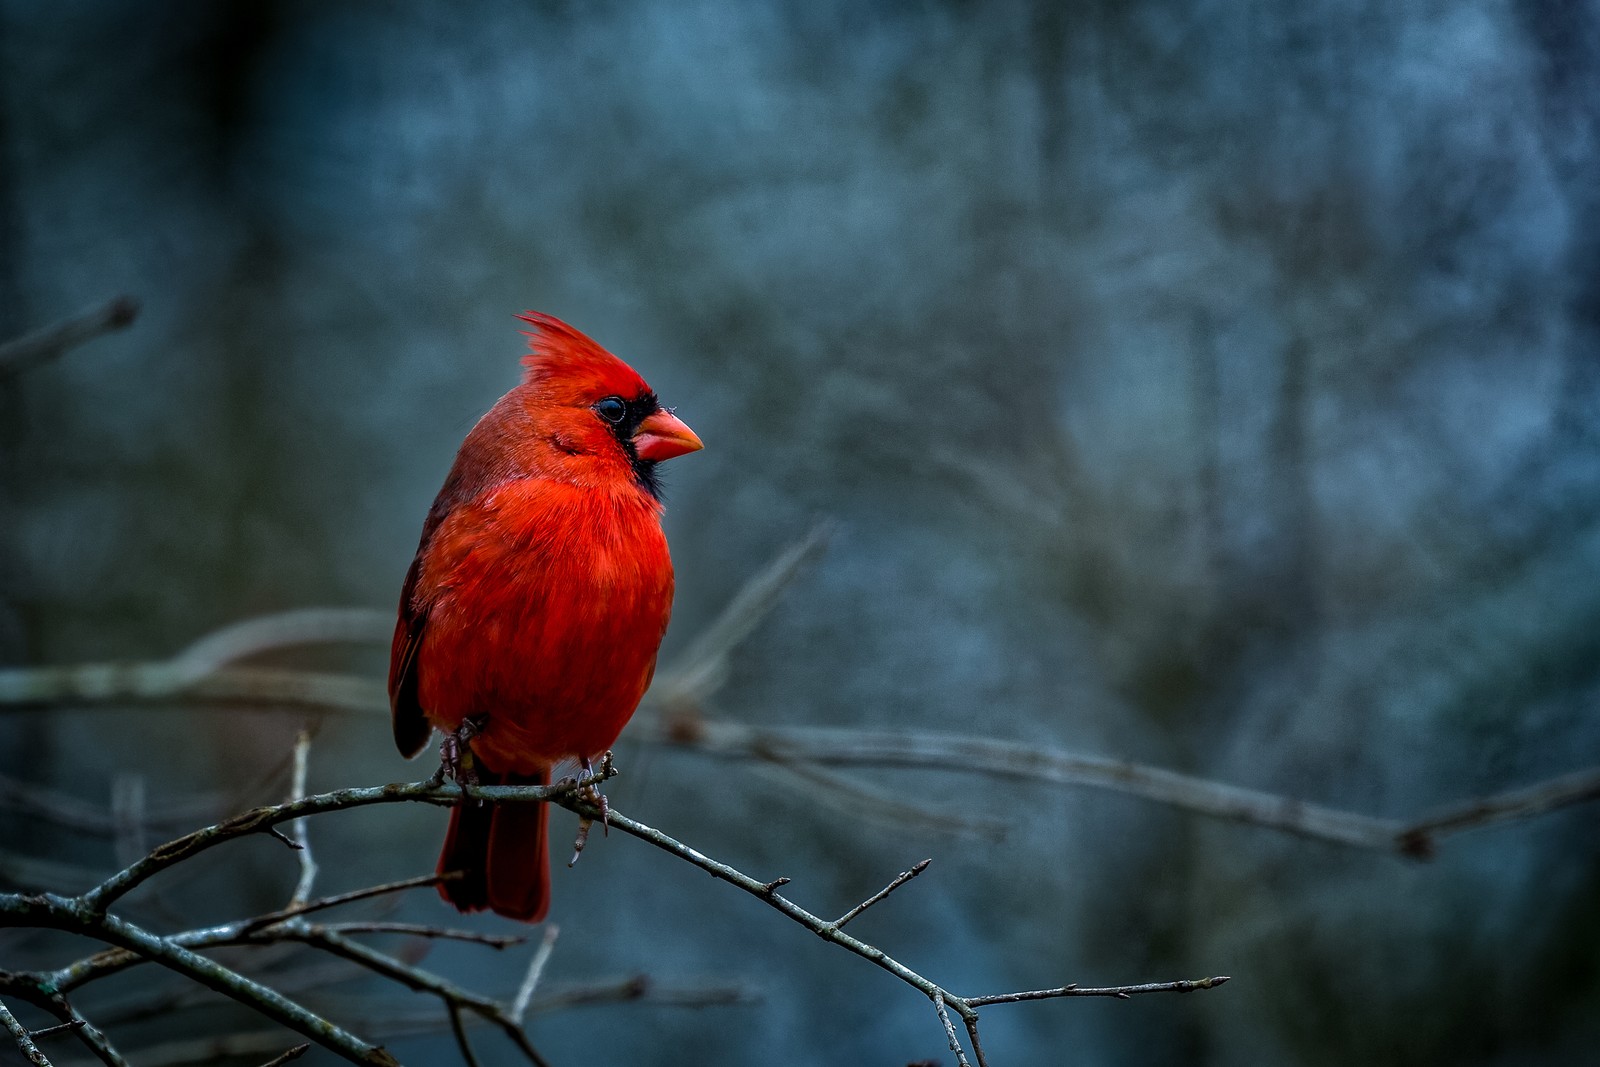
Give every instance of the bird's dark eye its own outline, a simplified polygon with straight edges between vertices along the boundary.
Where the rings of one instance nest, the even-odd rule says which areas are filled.
[[[602,399],[594,405],[594,409],[598,415],[608,422],[614,424],[621,422],[625,415],[627,408],[626,403],[619,397],[613,396]]]

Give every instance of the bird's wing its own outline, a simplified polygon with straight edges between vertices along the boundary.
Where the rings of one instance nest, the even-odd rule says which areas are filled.
[[[433,729],[418,700],[417,659],[426,622],[426,612],[415,607],[413,601],[414,588],[421,568],[421,553],[409,568],[402,591],[398,618],[392,644],[388,689],[391,705],[393,735],[398,749],[407,759],[416,756],[427,743]]]
[[[468,503],[520,472],[509,456],[505,440],[527,432],[512,422],[516,417],[514,411],[503,411],[506,397],[474,426],[462,444],[450,471],[425,520],[417,552],[404,581],[392,646],[388,690],[391,702],[393,734],[398,750],[408,758],[415,756],[425,746],[433,728],[418,700],[419,652],[428,614],[427,598],[418,596],[417,584],[435,531],[456,508]]]

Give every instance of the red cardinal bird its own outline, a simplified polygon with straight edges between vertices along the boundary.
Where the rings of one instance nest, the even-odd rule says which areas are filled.
[[[591,760],[610,749],[647,689],[670,613],[674,584],[655,469],[659,462],[700,449],[703,444],[630,367],[581,333],[549,315],[531,312],[518,316],[532,325],[524,380],[499,400],[469,433],[424,523],[419,549],[404,581],[388,682],[396,745],[407,758],[420,752],[435,726],[450,735],[471,719],[479,728],[469,743],[474,766],[484,784],[545,784],[555,763],[568,759]],[[550,898],[545,803],[492,805],[467,803],[454,808],[438,869],[463,875],[440,885],[441,895],[463,912],[487,908],[510,918],[537,923],[547,914]]]

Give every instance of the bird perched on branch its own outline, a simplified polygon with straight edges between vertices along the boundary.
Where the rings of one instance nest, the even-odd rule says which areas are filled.
[[[532,325],[523,381],[500,399],[469,433],[424,523],[419,548],[404,581],[388,682],[396,747],[409,758],[422,750],[435,726],[446,733],[446,756],[457,738],[469,748],[461,757],[483,784],[547,784],[556,763],[575,758],[585,766],[611,748],[651,681],[674,594],[673,570],[663,529],[656,464],[702,448],[700,440],[629,366],[577,330],[550,316],[530,311],[518,317]],[[488,805],[468,801],[454,807],[438,871],[462,874],[440,884],[441,895],[463,912],[487,908],[516,920],[539,922],[549,910],[550,890],[545,803]]]

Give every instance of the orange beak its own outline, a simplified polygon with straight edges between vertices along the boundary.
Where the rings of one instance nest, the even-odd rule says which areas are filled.
[[[633,437],[633,444],[640,459],[653,462],[666,460],[702,449],[703,444],[699,437],[683,422],[668,410],[663,409],[645,418],[639,425]]]

